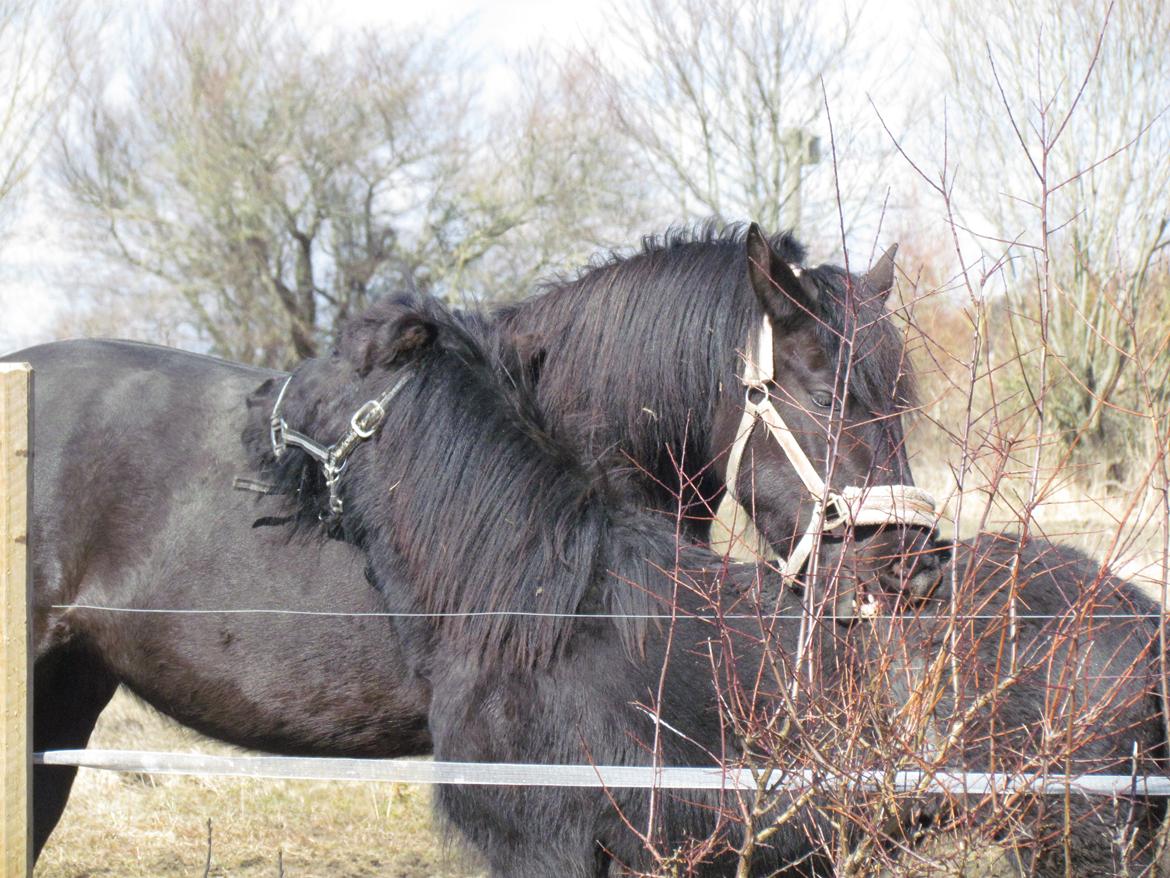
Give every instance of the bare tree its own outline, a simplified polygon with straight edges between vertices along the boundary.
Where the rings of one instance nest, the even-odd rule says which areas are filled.
[[[577,51],[557,53],[543,49],[516,60],[515,70],[520,84],[517,96],[491,118],[490,147],[474,174],[487,202],[507,205],[512,226],[490,251],[468,268],[471,289],[493,289],[501,300],[531,293],[532,285],[552,269],[569,271],[584,265],[598,251],[631,241],[650,228],[655,190],[640,169],[633,146],[617,128],[605,95],[598,91],[590,59]]]
[[[881,213],[885,184],[884,171],[893,153],[889,146],[857,120],[874,120],[856,83],[871,35],[860,28],[857,13],[844,8],[762,0],[679,0],[669,3],[646,1],[614,11],[606,46],[597,51],[598,66],[622,130],[638,148],[647,175],[674,216],[750,217],[773,229],[790,224],[799,213],[805,238],[839,240],[842,224],[848,229],[864,213],[872,220]],[[797,200],[805,202],[803,211],[793,209]]]
[[[985,5],[954,0],[940,16],[937,31],[951,79],[951,121],[968,142],[979,144],[963,156],[965,201],[973,206],[965,222],[982,240],[994,263],[1002,259],[1008,267],[1006,290],[1013,330],[1008,357],[1021,354],[1021,383],[1027,395],[1045,398],[1044,423],[1067,446],[1090,448],[1096,460],[1105,452],[1111,476],[1120,476],[1137,421],[1127,413],[1142,402],[1133,366],[1137,348],[1159,349],[1167,328],[1164,257],[1170,244],[1170,215],[1164,194],[1170,181],[1170,100],[1170,3],[1108,6],[1095,0]]]
[[[443,148],[433,141],[422,111],[459,110],[432,89],[438,48],[417,38],[382,44],[358,38],[316,48],[286,17],[255,3],[176,7],[146,32],[120,35],[139,50],[124,75],[115,65],[94,71],[73,124],[62,138],[61,172],[95,244],[181,297],[189,316],[219,354],[271,363],[315,353],[327,310],[339,316],[361,303],[377,270],[395,260],[405,272],[410,254],[398,245],[393,219],[423,197],[409,191],[411,175]]]
[[[114,66],[93,79],[61,147],[61,180],[81,210],[82,224],[101,251],[137,271],[139,289],[168,289],[183,302],[179,310],[218,354],[275,365],[314,354],[335,323],[379,292],[413,286],[447,297],[491,298],[529,282],[533,272],[546,269],[591,214],[575,205],[580,193],[606,189],[593,174],[603,146],[581,141],[588,127],[565,131],[573,105],[561,102],[544,118],[492,119],[477,107],[468,69],[448,39],[414,33],[324,31],[326,38],[276,4],[250,0],[242,3],[183,3],[143,34],[129,35],[140,59],[123,74]],[[524,251],[524,260],[492,257],[505,247]],[[523,105],[536,114],[545,95],[537,93]]]

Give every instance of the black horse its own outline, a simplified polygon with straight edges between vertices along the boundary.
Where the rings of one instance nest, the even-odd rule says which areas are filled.
[[[538,763],[696,764],[738,756],[731,714],[716,689],[730,678],[768,680],[753,696],[782,703],[783,675],[768,676],[754,644],[778,642],[788,671],[798,638],[794,619],[779,619],[765,633],[749,624],[720,630],[698,618],[726,608],[729,573],[717,557],[677,540],[673,523],[639,510],[637,502],[549,436],[522,380],[532,370],[505,349],[488,349],[464,326],[426,303],[392,302],[351,326],[333,359],[305,364],[293,377],[283,401],[289,422],[316,436],[341,436],[361,402],[390,386],[401,387],[373,453],[364,453],[349,470],[342,530],[370,555],[370,575],[395,612],[408,614],[401,636],[433,689],[430,721],[437,757],[454,760]],[[815,640],[821,668],[866,667],[894,697],[889,714],[927,704],[930,749],[911,753],[912,764],[1014,774],[1161,773],[1166,763],[1156,605],[1075,550],[1044,542],[985,537],[962,545],[947,570],[954,590],[935,593],[928,612],[897,614],[878,644],[894,667],[875,668],[874,638],[865,638],[861,656],[829,619],[831,635]],[[457,787],[440,790],[440,809],[502,875],[606,875],[616,862],[636,870],[650,865],[641,827],[657,826],[649,843],[668,856],[693,839],[719,834],[725,799],[703,794],[653,799],[644,792]],[[934,817],[943,829],[984,822],[983,836],[1012,849],[1020,870],[1044,876],[1113,874],[1149,866],[1164,806],[1124,795],[1119,800],[1029,796],[983,800]],[[756,873],[818,874],[832,869],[821,840],[832,836],[822,812],[809,808],[757,850]],[[303,521],[311,523],[327,510],[329,497],[314,462],[295,455],[276,468],[276,481],[297,492]],[[716,844],[696,874],[728,874],[732,858]],[[250,437],[258,462],[272,467],[264,418],[259,418]],[[841,703],[830,675],[806,696]],[[267,412],[279,390],[272,381],[260,391],[258,410]],[[658,628],[643,617],[672,611],[678,617]],[[782,615],[798,608],[791,592],[778,602]],[[908,664],[919,679],[890,686]],[[773,764],[791,764],[785,753],[771,752]]]
[[[247,422],[246,396],[272,372],[154,346],[126,342],[74,341],[35,347],[6,358],[31,362],[35,372],[32,537],[35,749],[83,748],[99,714],[120,683],[186,726],[243,746],[287,754],[386,757],[428,753],[429,684],[411,671],[387,621],[367,615],[381,606],[362,575],[364,560],[352,547],[307,528],[293,540],[272,524],[287,513],[285,498],[266,496],[237,438]],[[789,269],[804,253],[788,235],[767,246],[756,232],[750,261],[747,230],[736,227],[718,235],[710,228],[651,241],[636,256],[608,261],[493,318],[540,372],[539,401],[554,434],[593,455],[611,452],[627,461],[650,507],[699,515],[722,489],[711,460],[732,445],[743,400],[740,353],[765,318],[776,324],[775,368],[794,428],[824,435],[818,412],[847,400],[854,431],[849,478],[855,483],[909,481],[898,418],[903,340],[878,316],[892,282],[892,265],[885,259],[866,277],[852,277],[831,266],[806,270],[798,281]],[[794,502],[788,463],[773,465],[761,431],[754,431],[744,460],[760,460],[758,478],[747,464],[741,469],[741,492],[774,545],[782,546],[807,519],[807,508]],[[34,847],[39,851],[63,811],[75,770],[38,766],[34,771]],[[901,549],[901,532],[890,528],[857,551],[880,573]],[[212,614],[153,613],[176,609],[225,611]],[[851,374],[847,397],[837,376]]]
[[[826,433],[821,418],[847,402],[854,432],[844,439],[870,458],[862,483],[837,480],[837,484],[913,484],[899,415],[914,403],[914,388],[902,335],[885,308],[894,281],[893,246],[866,275],[852,275],[832,265],[801,269],[805,249],[787,233],[767,241],[754,227],[731,226],[720,235],[709,225],[693,234],[681,231],[645,241],[642,254],[626,259],[613,258],[590,269],[574,282],[552,286],[541,295],[497,313],[499,327],[540,361],[539,402],[557,439],[575,446],[586,460],[615,450],[643,472],[641,481],[654,507],[682,513],[684,525],[702,537],[724,486],[723,462],[744,410],[743,362],[764,319],[776,327],[774,398],[784,417],[794,419],[793,430]],[[756,463],[741,470],[737,496],[750,510],[757,528],[773,547],[784,551],[795,533],[793,498],[804,493],[787,458],[775,455],[765,431],[755,430],[744,456]],[[906,533],[882,533],[868,553],[879,558],[904,547],[886,540]]]
[[[364,401],[375,399],[386,413],[376,437],[347,460],[337,529],[369,556],[369,576],[393,613],[414,671],[431,686],[430,726],[436,758],[453,761],[623,765],[712,765],[737,759],[739,742],[721,700],[728,678],[748,679],[748,696],[792,709],[788,688],[801,644],[800,600],[786,588],[777,599],[781,619],[761,617],[722,557],[680,539],[674,519],[643,509],[640,489],[610,467],[581,463],[576,449],[554,439],[525,381],[531,365],[478,321],[453,318],[432,301],[404,299],[384,302],[348,326],[333,357],[302,364],[288,382],[268,381],[259,389],[248,443],[270,479],[297,497],[299,524],[310,527],[336,507],[317,462],[289,448],[274,459],[267,414],[278,401],[286,423],[311,441],[347,436]],[[736,871],[726,812],[738,813],[726,793],[652,794],[648,791],[457,786],[439,788],[439,813],[487,857],[493,876],[606,876],[612,868],[644,870],[654,865],[648,846],[670,857],[691,843],[712,838],[705,864],[691,863],[693,874],[722,875]],[[816,840],[831,837],[826,818],[798,805],[800,815],[756,848],[751,874],[828,875],[828,853]],[[832,681],[852,666],[846,624],[823,618],[813,642],[825,684],[801,696],[832,701]],[[827,436],[805,435],[810,455],[828,456],[842,476],[865,479],[869,456],[830,453]],[[714,612],[726,620],[738,594],[750,617],[720,629],[709,620]]]
[[[916,767],[1003,773],[1011,777],[1096,774],[1132,776],[1167,774],[1167,716],[1161,683],[1163,667],[1159,628],[1160,608],[1132,584],[1117,577],[1079,551],[1033,535],[1025,540],[1006,534],[984,534],[956,545],[940,587],[922,612],[893,615],[884,657],[892,667],[913,667],[914,675],[888,709],[918,708],[908,725],[923,734],[905,734],[911,752],[889,752]],[[937,830],[1000,847],[1011,874],[1058,876],[1149,875],[1157,853],[1157,835],[1166,814],[1165,799],[1122,794],[1115,798],[1074,793],[1069,797],[1003,793],[957,797],[950,808],[937,810],[938,796],[922,803],[937,815]],[[937,859],[955,869],[963,851],[954,844],[936,846]]]

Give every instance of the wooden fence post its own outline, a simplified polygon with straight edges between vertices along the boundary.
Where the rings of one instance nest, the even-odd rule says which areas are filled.
[[[32,861],[30,812],[31,808],[30,661],[30,582],[27,546],[29,437],[31,370],[27,363],[0,364],[0,605],[0,700],[3,712],[0,722],[0,761],[2,765],[2,795],[0,806],[0,878],[27,878],[31,873]]]

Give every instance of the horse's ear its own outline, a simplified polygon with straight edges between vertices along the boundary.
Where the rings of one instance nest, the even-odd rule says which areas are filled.
[[[359,375],[364,376],[377,367],[385,368],[410,357],[431,344],[437,335],[437,325],[422,314],[409,313],[397,319],[380,322],[360,333],[354,340],[354,347],[350,352],[350,357]]]
[[[811,314],[815,305],[817,291],[814,284],[805,284],[790,265],[777,255],[757,224],[753,222],[749,228],[746,239],[749,278],[754,291],[766,312],[773,320],[781,323],[789,321],[803,314]]]
[[[869,289],[876,295],[888,295],[894,285],[894,273],[895,265],[894,260],[898,247],[896,243],[889,247],[865,275],[865,282]]]
[[[512,336],[511,340],[516,353],[519,364],[525,375],[532,385],[536,385],[539,381],[547,355],[547,350],[544,337],[536,333],[522,333]]]
[[[246,405],[248,409],[259,408],[271,409],[275,396],[287,378],[268,378],[246,397]]]

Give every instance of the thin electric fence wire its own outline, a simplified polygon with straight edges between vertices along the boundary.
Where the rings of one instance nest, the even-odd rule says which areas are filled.
[[[535,611],[511,610],[444,612],[405,612],[306,610],[278,608],[181,608],[125,607],[91,604],[52,604],[49,608],[63,610],[86,610],[138,614],[219,615],[280,615],[351,618],[435,618],[520,617],[570,619],[641,620],[672,619],[669,614],[556,613]],[[805,617],[798,613],[761,613],[730,613],[717,616],[704,614],[686,614],[680,617],[688,620],[717,622],[721,620],[798,620]],[[1127,620],[1146,619],[1159,620],[1163,613],[1101,613],[1092,615],[1093,620],[1116,619]],[[1065,615],[1043,614],[1016,614],[1016,620],[1045,621],[1074,618],[1074,613]],[[964,621],[999,620],[1004,617],[997,614],[960,614],[952,617]],[[905,613],[868,615],[866,619],[889,618],[916,618]]]

